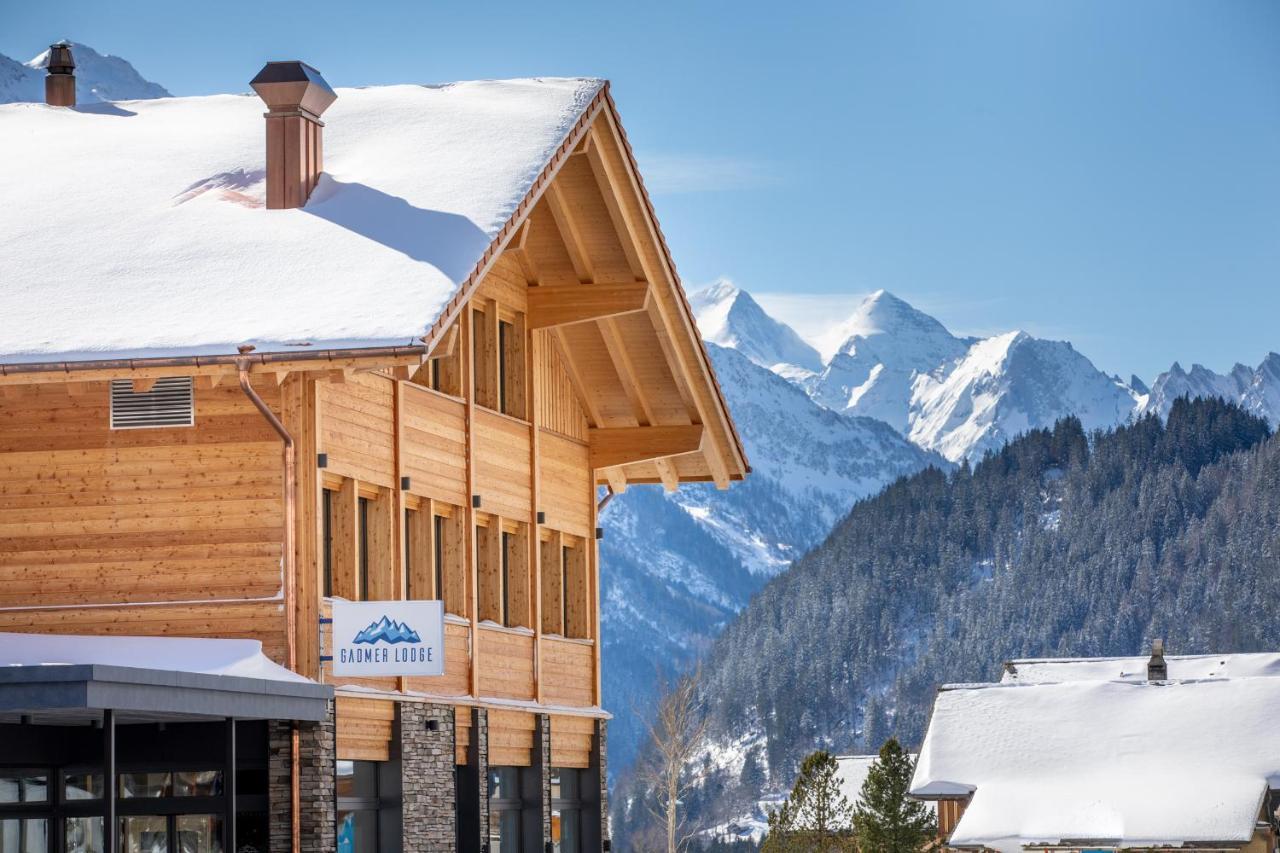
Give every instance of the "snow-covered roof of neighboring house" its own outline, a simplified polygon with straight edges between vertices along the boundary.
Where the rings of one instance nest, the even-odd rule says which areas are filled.
[[[878,755],[850,755],[837,757],[838,766],[836,777],[840,785],[842,794],[851,805],[858,805],[862,788],[869,774],[872,764],[878,759]],[[927,806],[932,810],[937,807],[933,804],[928,802]],[[915,760],[915,755],[908,756]]]
[[[227,676],[308,684],[311,680],[273,662],[262,651],[261,642],[254,640],[207,638],[55,635],[45,634],[0,633],[0,667],[101,665],[197,674]]]
[[[1009,661],[1004,668],[1002,683],[1044,683],[1092,680],[1146,681],[1149,656],[1123,657],[1066,659],[1030,659]],[[1280,676],[1280,653],[1241,653],[1239,654],[1165,656],[1169,680],[1183,680],[1230,677]]]
[[[1246,843],[1252,836],[1267,787],[1280,787],[1280,727],[1275,725],[1275,709],[1280,706],[1280,678],[1254,677],[1153,683],[1117,681],[948,686],[939,691],[912,784],[912,795],[936,798],[972,796],[949,844],[1018,852],[1023,846],[1080,842],[1089,847],[1132,847]]]
[[[324,117],[324,174],[304,209],[265,210],[263,102],[253,95],[168,98],[60,108],[28,103],[0,105],[0,133],[6,141],[0,179],[0,364],[232,354],[245,342],[270,352],[417,345],[475,270],[567,138],[600,97],[605,84],[595,79],[535,79],[343,89]]]

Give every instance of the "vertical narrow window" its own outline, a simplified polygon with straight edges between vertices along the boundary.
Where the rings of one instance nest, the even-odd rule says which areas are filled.
[[[325,488],[322,492],[322,589],[324,597],[333,597],[333,494],[331,490]]]
[[[568,624],[569,626],[568,611],[569,589],[569,570],[571,558],[571,550],[567,545],[561,548],[560,561],[560,623],[563,627],[564,635],[569,637]]]
[[[402,530],[403,548],[403,580],[404,598],[411,601],[414,597],[412,562],[413,555],[411,530],[413,532],[416,515],[416,511],[405,508],[403,515],[403,526]]]
[[[433,390],[442,391],[441,382],[441,358],[435,358],[430,361],[430,386]]]
[[[509,408],[508,379],[509,342],[511,338],[512,328],[511,324],[504,321],[498,324],[498,345],[497,349],[498,363],[498,409],[504,413],[510,413]]]
[[[443,602],[445,598],[444,591],[444,553],[445,517],[436,514],[433,518],[433,573],[435,598]]]
[[[370,553],[369,542],[369,511],[370,499],[361,496],[358,500],[358,570],[359,574],[357,600],[368,600],[369,586]]]
[[[501,572],[501,612],[502,616],[501,623],[506,626],[511,626],[510,601],[511,596],[510,581],[510,534],[504,530],[501,534],[500,560]]]

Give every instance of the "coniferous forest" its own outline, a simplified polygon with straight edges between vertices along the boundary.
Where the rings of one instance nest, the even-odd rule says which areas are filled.
[[[838,753],[873,752],[892,734],[914,750],[926,725],[935,689],[939,683],[999,679],[1001,662],[1014,657],[1139,655],[1159,636],[1173,654],[1280,649],[1280,437],[1272,437],[1266,423],[1221,400],[1178,400],[1165,421],[1151,415],[1105,433],[1087,434],[1073,417],[1017,439],[971,468],[922,471],[857,504],[824,542],[764,588],[710,649],[702,674],[713,742],[747,750],[746,761],[718,771],[708,758],[705,781],[688,804],[691,824],[707,826],[738,813],[766,789],[788,787],[801,758],[819,746]]]

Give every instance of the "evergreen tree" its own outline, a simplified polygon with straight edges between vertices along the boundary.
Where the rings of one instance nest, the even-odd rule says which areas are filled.
[[[853,819],[860,853],[915,853],[923,849],[936,834],[935,824],[924,803],[911,798],[907,795],[915,764],[895,738],[890,738],[880,749],[878,759],[872,764],[861,791]]]
[[[838,767],[835,757],[822,749],[807,756],[801,764],[799,776],[788,799],[769,818],[769,833],[761,849],[763,853],[825,853],[828,851],[850,851],[855,849],[852,838],[853,808],[843,794],[836,775]]]

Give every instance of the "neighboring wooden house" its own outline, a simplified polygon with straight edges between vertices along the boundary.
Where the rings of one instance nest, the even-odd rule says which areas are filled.
[[[80,110],[21,104],[0,107],[7,162],[0,177],[0,467],[0,632],[254,639],[275,663],[336,689],[336,719],[245,730],[270,778],[269,803],[239,817],[239,842],[269,834],[271,849],[334,849],[333,796],[358,850],[562,850],[607,850],[605,712],[601,705],[598,536],[602,489],[707,481],[725,489],[749,470],[605,82],[538,80],[338,90],[303,63],[274,63],[253,81],[268,108],[265,152],[261,101],[245,96],[167,99]],[[448,614],[444,676],[346,680],[330,675],[326,618],[333,599],[441,599]],[[0,679],[0,769],[21,732],[58,721],[5,695]],[[49,821],[51,844],[72,830],[37,800],[7,817]],[[33,765],[61,775],[65,761],[52,754]],[[104,833],[144,831],[109,818]],[[155,713],[133,724],[164,729]],[[182,831],[169,800],[168,832]],[[122,736],[118,766],[131,760]]]
[[[1274,709],[1280,701],[1280,654],[1165,656],[1159,643],[1151,657],[1013,661],[1006,664],[1002,683],[946,686],[939,692],[915,772],[911,794],[937,802],[940,834],[949,848],[1024,852],[1183,849],[1265,852],[1276,849],[1280,795],[1280,734],[1274,724]]]

